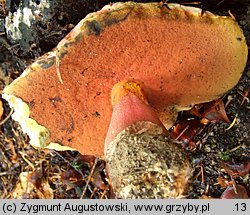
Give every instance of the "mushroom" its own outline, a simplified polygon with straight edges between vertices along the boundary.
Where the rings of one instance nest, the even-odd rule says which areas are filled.
[[[54,50],[44,55],[26,69],[20,77],[5,87],[3,96],[14,109],[13,119],[19,121],[23,131],[29,135],[31,144],[36,147],[54,148],[59,150],[76,149],[81,153],[103,156],[104,150],[104,139],[109,126],[112,110],[112,106],[110,102],[110,92],[114,84],[122,80],[131,79],[140,80],[145,86],[145,92],[148,97],[148,101],[154,109],[166,128],[170,127],[176,118],[178,111],[191,108],[195,104],[210,101],[220,97],[236,85],[244,69],[247,59],[247,46],[242,31],[233,18],[214,15],[209,12],[201,13],[201,9],[173,4],[163,5],[159,3],[140,3],[128,2],[108,5],[98,12],[90,14],[77,25],[58,45]]]
[[[193,170],[185,153],[182,148],[171,140],[170,136],[158,117],[155,111],[149,104],[143,89],[143,85],[135,81],[126,80],[116,84],[112,89],[111,98],[113,109],[111,120],[107,135],[105,141],[105,159],[107,163],[107,169],[113,191],[117,198],[133,199],[144,198],[180,198],[184,197],[185,193],[188,189],[189,181],[192,175]]]
[[[247,191],[245,187],[241,185],[236,185],[235,187],[233,186],[228,186],[226,190],[223,192],[220,198],[223,199],[249,199],[249,195],[248,197]]]

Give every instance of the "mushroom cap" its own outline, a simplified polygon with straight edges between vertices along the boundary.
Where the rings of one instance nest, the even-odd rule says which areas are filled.
[[[249,199],[246,188],[244,186],[240,185],[236,185],[235,187],[232,186],[228,186],[227,188],[222,194],[220,198],[223,199]]]
[[[202,15],[200,9],[182,6],[178,4],[168,4],[168,8],[160,3],[140,3],[128,2],[108,5],[98,12],[90,14],[77,25],[58,45],[52,52],[47,53],[27,68],[21,76],[4,89],[3,96],[15,110],[13,118],[21,124],[23,131],[30,136],[30,143],[35,146],[53,148],[57,147],[53,143],[58,143],[65,146],[62,150],[71,148],[79,150],[83,154],[103,155],[105,135],[108,129],[112,111],[112,106],[110,100],[110,93],[114,84],[125,79],[134,79],[139,80],[147,86],[145,90],[150,104],[157,112],[164,125],[169,126],[173,117],[170,113],[175,113],[196,104],[216,99],[236,85],[244,69],[247,59],[247,47],[242,30],[231,17],[217,16],[207,11]],[[61,84],[58,77],[59,70],[64,84]]]

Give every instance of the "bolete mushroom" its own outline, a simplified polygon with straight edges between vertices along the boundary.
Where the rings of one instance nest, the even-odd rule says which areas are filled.
[[[110,102],[110,91],[114,84],[122,80],[132,78],[140,81],[145,84],[149,102],[156,111],[160,119],[167,128],[172,124],[178,111],[190,108],[195,104],[209,101],[218,98],[236,85],[246,64],[247,56],[247,47],[243,33],[233,18],[214,15],[209,12],[202,13],[198,8],[182,6],[178,4],[170,4],[166,7],[160,3],[140,3],[128,2],[108,5],[98,12],[90,14],[77,25],[58,45],[54,50],[44,55],[26,69],[20,77],[4,89],[3,96],[15,110],[13,118],[19,122],[24,132],[29,135],[31,144],[38,147],[59,148],[58,144],[63,145],[62,149],[77,149],[83,154],[103,155],[104,149],[104,140],[110,121],[112,110]]]

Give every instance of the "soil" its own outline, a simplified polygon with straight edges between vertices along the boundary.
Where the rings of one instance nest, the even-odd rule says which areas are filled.
[[[109,185],[109,180],[105,170],[105,161],[91,156],[81,155],[77,152],[58,152],[51,150],[36,150],[30,146],[28,137],[22,133],[20,126],[10,118],[11,111],[6,102],[2,100],[4,111],[0,124],[0,198],[41,198],[37,191],[38,189],[44,198],[49,197],[49,189],[53,194],[53,198],[113,198],[112,189]],[[223,101],[226,106],[226,112],[229,119],[232,124],[223,122],[209,123],[193,140],[197,146],[195,150],[186,149],[190,159],[195,168],[194,176],[186,198],[219,198],[229,184],[239,184],[244,186],[250,197],[250,180],[249,173],[232,175],[225,166],[225,164],[232,164],[235,171],[246,172],[250,161],[250,140],[249,135],[250,123],[249,104],[250,74],[250,62],[249,59],[242,77],[236,87],[223,97]],[[60,40],[83,18],[89,13],[100,9],[110,1],[103,0],[83,1],[74,1],[68,0],[54,1],[53,11],[45,11],[49,14],[47,20],[41,23],[35,22],[29,33],[18,40],[11,39],[7,34],[4,22],[9,13],[16,11],[20,6],[20,1],[9,0],[0,2],[0,90],[21,75],[22,71],[38,57],[55,47]],[[248,45],[250,44],[250,1],[246,0],[223,1],[219,0],[206,1],[187,4],[193,6],[200,7],[220,15],[233,15],[243,29]],[[18,195],[17,189],[21,182],[19,175],[23,172],[30,172],[27,180],[33,184],[36,191],[31,191],[27,194]],[[177,123],[191,117],[189,113],[183,112],[179,114]],[[192,1],[179,0],[170,2],[187,3]],[[50,189],[43,187],[45,183]]]

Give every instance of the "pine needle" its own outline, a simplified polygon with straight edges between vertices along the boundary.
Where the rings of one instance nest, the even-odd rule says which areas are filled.
[[[59,52],[60,54],[59,49],[56,49],[56,60],[55,58],[56,62],[56,70],[57,76],[59,80],[60,83],[63,84],[63,82],[60,71],[60,63]]]
[[[234,125],[238,116],[238,113],[236,113],[236,115],[234,119],[228,128],[224,129],[227,130],[231,129]]]

